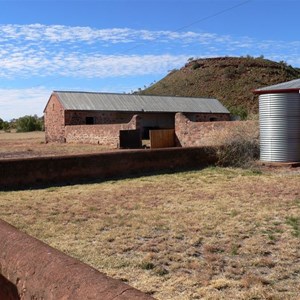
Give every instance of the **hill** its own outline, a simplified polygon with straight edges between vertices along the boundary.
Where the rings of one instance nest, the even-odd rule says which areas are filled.
[[[259,57],[258,58],[248,57],[218,57],[214,58],[196,59],[190,58],[188,62],[179,70],[173,70],[164,78],[147,88],[137,93],[148,95],[164,95],[217,98],[232,112],[240,115],[247,114],[258,114],[258,97],[251,92],[257,88],[295,79],[300,77],[300,69],[287,65],[284,61],[276,62]]]

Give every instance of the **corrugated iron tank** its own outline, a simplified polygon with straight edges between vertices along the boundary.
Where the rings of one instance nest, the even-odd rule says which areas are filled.
[[[259,95],[260,137],[260,160],[267,162],[300,162],[300,96],[299,92],[279,93],[267,93]]]

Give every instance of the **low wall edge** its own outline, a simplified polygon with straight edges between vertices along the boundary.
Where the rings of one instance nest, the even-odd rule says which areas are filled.
[[[120,300],[149,300],[153,298],[133,288],[119,280],[111,278],[91,267],[67,255],[20,231],[6,222],[0,219],[0,274],[9,282],[15,286],[18,292],[18,297],[13,289],[7,289],[6,295],[2,295],[1,300],[30,299],[95,299],[109,300],[113,299]]]

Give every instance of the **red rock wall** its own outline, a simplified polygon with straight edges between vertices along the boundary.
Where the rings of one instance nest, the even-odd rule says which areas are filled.
[[[56,299],[73,299],[130,300],[151,300],[153,298],[133,288],[118,280],[111,278],[91,267],[69,256],[18,230],[0,219],[0,300],[9,300]]]
[[[84,143],[97,144],[107,146],[111,148],[118,148],[119,144],[119,138],[120,130],[130,130],[130,129],[134,130],[139,128],[139,117],[135,114],[128,123],[120,124],[84,125],[71,125],[65,127],[65,139],[67,143]]]
[[[152,128],[169,129],[175,128],[177,139],[177,145],[185,147],[188,146],[202,146],[207,144],[202,137],[205,132],[210,130],[204,128],[213,126],[211,125],[203,125],[203,122],[209,122],[216,123],[213,128],[221,127],[220,121],[229,121],[230,114],[215,114],[191,113],[183,114],[178,112],[175,116],[171,113],[167,114],[161,113],[142,113],[138,116],[131,113],[117,112],[77,111],[65,111],[58,100],[55,95],[52,95],[47,105],[45,112],[45,130],[46,142],[90,143],[102,145],[114,148],[118,148],[119,142],[119,130],[137,129],[141,129],[141,136],[147,135],[147,130]],[[86,118],[90,118],[94,121],[92,125],[86,124]]]
[[[230,121],[230,114],[226,114],[208,113],[184,113],[186,114],[181,114],[183,115],[188,119],[193,122],[204,122],[221,121]]]
[[[58,100],[55,95],[51,95],[51,97],[46,107],[44,115],[45,129],[45,138],[46,142],[65,142],[64,135],[65,127],[64,114],[64,110],[62,106]]]
[[[149,128],[172,129],[174,128],[174,122],[175,113],[141,113],[137,116],[129,113],[117,112],[101,112],[65,111],[66,121],[66,127],[65,138],[67,143],[90,143],[104,145],[114,148],[118,148],[119,138],[119,131],[122,130],[134,129],[139,128],[141,131],[141,136],[148,135],[144,132],[144,128]],[[86,117],[91,117],[94,121],[94,125],[86,125]],[[133,123],[136,117],[136,124]]]
[[[117,112],[111,112],[91,111],[66,111],[65,114],[65,124],[68,125],[85,125],[86,123],[86,118],[88,117],[93,118],[94,122],[94,124],[122,124],[130,122],[130,121],[134,115],[133,113]]]
[[[205,122],[199,122],[193,121],[185,115],[181,113],[177,113],[175,117],[175,125],[176,141],[178,146],[187,147],[219,146],[223,145],[226,141],[236,134],[244,134],[253,135],[254,138],[257,138],[256,133],[258,129],[258,123],[255,121],[227,121]],[[229,118],[229,116],[224,115],[223,117],[224,119]]]
[[[85,180],[102,180],[108,178],[113,178],[137,174],[142,174],[146,172],[159,172],[190,168],[196,169],[215,162],[215,158],[209,156],[205,148],[164,148],[166,149],[126,150],[122,150],[110,152],[104,152],[97,154],[56,157],[41,157],[25,159],[14,159],[0,160],[0,190],[5,189],[31,187],[42,185],[57,184],[65,184],[77,182],[81,182]]]

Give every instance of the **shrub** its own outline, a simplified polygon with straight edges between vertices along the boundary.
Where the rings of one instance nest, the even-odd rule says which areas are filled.
[[[259,130],[257,125],[251,125],[247,122],[245,122],[245,126],[241,127],[242,126],[233,127],[230,133],[219,136],[221,146],[216,148],[215,154],[217,158],[217,166],[228,166],[237,167],[248,168],[252,166],[255,160],[259,159]]]
[[[197,62],[196,62],[192,65],[192,69],[195,70],[201,67],[201,65]]]
[[[245,73],[247,70],[244,64],[240,64],[237,68],[236,73],[240,75]]]
[[[10,129],[10,124],[8,122],[4,121],[2,125],[2,129],[5,131],[9,131]]]
[[[146,270],[152,270],[155,266],[152,262],[146,261],[142,261],[141,265],[140,263],[140,268]]]
[[[226,67],[224,70],[224,77],[227,79],[233,79],[236,75],[236,68],[229,66],[231,67]]]
[[[35,115],[36,116],[26,116],[19,118],[16,122],[16,131],[19,132],[20,132],[41,131],[43,127],[42,121]]]
[[[230,107],[229,110],[232,115],[237,116],[242,120],[246,120],[248,116],[248,112],[247,111],[244,107],[240,106],[233,106],[235,107]]]

